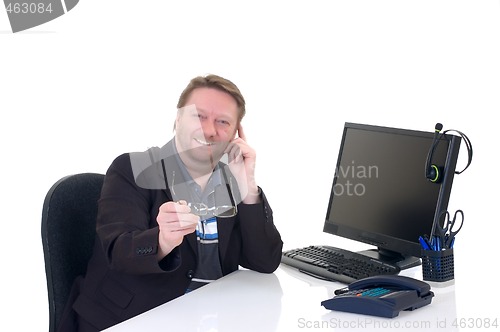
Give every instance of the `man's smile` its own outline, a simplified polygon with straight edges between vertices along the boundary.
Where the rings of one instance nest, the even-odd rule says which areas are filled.
[[[217,144],[214,142],[207,142],[203,140],[201,140],[197,138],[195,138],[195,141],[200,144],[206,146],[211,146]]]

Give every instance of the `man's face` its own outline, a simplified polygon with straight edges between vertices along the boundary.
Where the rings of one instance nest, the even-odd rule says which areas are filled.
[[[196,88],[191,94],[184,107],[178,111],[176,121],[176,146],[182,160],[189,167],[214,167],[223,155],[228,143],[234,139],[237,130],[238,122],[238,111],[237,104],[233,97],[227,93],[211,88]]]

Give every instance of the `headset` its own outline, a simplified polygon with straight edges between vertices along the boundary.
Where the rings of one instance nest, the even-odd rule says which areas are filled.
[[[446,133],[451,132],[455,132],[459,134],[462,138],[467,148],[468,154],[468,160],[467,164],[463,170],[459,171],[455,171],[455,174],[459,174],[465,171],[469,166],[471,164],[473,153],[472,145],[470,140],[463,132],[456,130],[452,129],[446,130],[441,133],[443,126],[441,123],[436,123],[435,128],[434,134],[434,138],[430,149],[427,156],[425,168],[425,175],[428,180],[433,183],[440,183],[442,179],[442,175],[444,172],[444,167],[432,164],[432,160],[434,152],[440,140],[444,137]]]

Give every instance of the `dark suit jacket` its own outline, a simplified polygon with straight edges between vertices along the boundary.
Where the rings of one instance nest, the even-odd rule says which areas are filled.
[[[158,229],[156,218],[160,205],[172,199],[170,191],[165,185],[162,168],[158,161],[164,159],[167,173],[180,166],[169,159],[173,154],[171,141],[165,147],[140,154],[124,154],[115,159],[106,175],[99,203],[97,226],[98,237],[84,280],[80,282],[77,298],[73,305],[74,312],[82,319],[101,330],[139,314],[184,294],[197,268],[197,245],[195,233],[187,235],[182,243],[161,261],[157,262],[158,238]],[[236,270],[240,266],[264,273],[273,273],[278,266],[281,258],[282,242],[280,235],[273,223],[272,210],[262,192],[262,203],[252,205],[238,204],[238,215],[232,218],[218,218],[219,251],[223,274],[226,275]],[[147,155],[150,161],[137,166],[137,156],[143,163]],[[159,189],[144,189],[154,187]]]

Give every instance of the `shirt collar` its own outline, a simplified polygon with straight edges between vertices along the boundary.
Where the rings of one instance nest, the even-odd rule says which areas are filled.
[[[186,166],[180,157],[178,152],[176,148],[175,139],[174,137],[172,141],[172,146],[174,153],[175,159],[180,170],[185,184],[188,188],[193,197],[202,202],[206,203],[207,197],[214,192],[216,186],[222,184],[221,171],[219,164],[216,165],[208,181],[203,193],[201,192],[201,188],[195,181],[189,173]],[[177,184],[177,178],[176,181]]]

